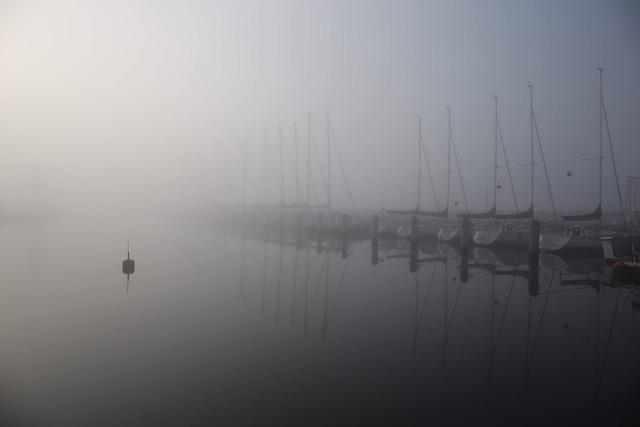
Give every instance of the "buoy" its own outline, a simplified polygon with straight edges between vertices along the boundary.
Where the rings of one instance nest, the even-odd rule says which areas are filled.
[[[122,271],[127,277],[127,294],[129,290],[129,276],[134,273],[135,269],[135,263],[133,259],[130,259],[129,245],[129,241],[127,241],[127,259],[123,260],[122,265]]]
[[[129,275],[134,273],[135,269],[135,264],[134,260],[130,259],[127,259],[122,262],[122,272],[125,274]]]
[[[134,273],[135,269],[135,261],[132,259],[130,259],[129,246],[129,242],[127,242],[127,259],[122,262],[122,272],[128,276],[129,275]]]

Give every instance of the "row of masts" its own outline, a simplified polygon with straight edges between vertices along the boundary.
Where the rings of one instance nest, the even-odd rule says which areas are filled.
[[[447,106],[448,116],[448,138],[446,184],[446,203],[442,210],[437,197],[422,133],[422,118],[418,114],[418,154],[417,197],[416,208],[409,210],[386,210],[390,213],[448,218],[451,196],[452,157],[455,158],[464,204],[464,211],[458,216],[477,219],[530,219],[534,218],[535,184],[535,137],[537,136],[539,152],[544,171],[548,194],[553,209],[555,222],[558,223],[554,201],[533,107],[533,84],[529,83],[530,117],[530,198],[529,209],[519,210],[517,199],[498,117],[498,96],[493,94],[494,114],[493,168],[492,185],[493,206],[486,212],[469,212],[466,194],[451,125],[451,108]],[[269,189],[268,170],[268,156],[269,142],[266,128],[264,138],[264,193],[262,205],[266,208],[305,208],[320,207],[332,209],[331,146],[332,132],[328,112],[326,118],[326,163],[327,177],[326,181],[321,167],[320,172],[326,193],[326,201],[315,206],[311,205],[311,187],[312,179],[311,160],[312,142],[311,113],[308,117],[306,153],[306,201],[301,194],[298,126],[294,123],[295,189],[295,203],[287,205],[285,197],[285,183],[282,126],[278,125],[279,166],[280,170],[280,203],[269,207],[268,198]],[[595,211],[588,214],[562,216],[563,221],[595,220],[602,221],[603,172],[604,148],[603,139],[606,120],[606,111],[604,107],[602,76],[603,68],[598,64],[600,94],[599,105],[599,122],[598,203]],[[507,172],[515,204],[516,212],[499,214],[497,210],[498,197],[498,138],[500,138],[505,159]],[[422,176],[423,155],[435,200],[436,211],[421,211]],[[243,143],[242,160],[243,164],[242,177],[242,206],[246,206],[247,143]],[[611,149],[614,169],[623,219],[626,222],[613,154]]]
[[[274,205],[270,206],[268,202],[268,194],[269,186],[268,173],[269,169],[268,164],[269,141],[266,127],[264,131],[264,191],[262,207],[266,208],[270,207],[279,208],[291,207],[295,208],[312,207],[311,202],[311,183],[312,179],[311,162],[311,113],[308,114],[306,167],[307,171],[306,184],[306,200],[301,199],[301,189],[300,176],[298,128],[297,123],[294,123],[294,150],[295,200],[294,204],[286,204],[285,191],[284,154],[283,145],[282,126],[278,125],[279,168],[280,170],[279,175],[280,181],[279,185],[280,199],[279,203]],[[327,167],[328,179],[324,182],[326,190],[326,201],[322,204],[314,207],[324,207],[331,208],[331,130],[328,112],[326,116],[327,124]],[[242,206],[246,206],[246,178],[245,180],[247,166],[246,157],[246,144],[243,144],[242,172],[243,176],[242,191]]]
[[[493,200],[492,206],[487,212],[479,213],[469,213],[460,169],[451,130],[451,110],[448,106],[449,126],[449,135],[447,161],[446,205],[443,210],[440,210],[424,146],[422,134],[421,116],[418,116],[418,191],[416,209],[407,211],[401,210],[390,210],[389,213],[400,214],[421,215],[435,217],[448,217],[448,211],[450,200],[451,152],[453,148],[456,159],[465,206],[465,211],[458,216],[477,219],[534,219],[535,181],[534,130],[537,137],[540,156],[544,170],[545,178],[556,225],[558,221],[548,173],[533,108],[533,84],[529,83],[530,115],[530,208],[519,212],[518,203],[508,162],[506,161],[506,167],[516,209],[516,213],[506,214],[498,214],[497,210],[498,170],[498,138],[500,137],[504,154],[506,159],[506,152],[498,117],[498,96],[494,94],[494,128],[492,192]],[[602,194],[604,149],[603,136],[605,124],[608,132],[608,126],[606,122],[606,113],[602,89],[602,76],[603,68],[598,64],[600,93],[599,108],[600,119],[599,128],[598,204],[594,212],[582,215],[566,215],[562,217],[563,221],[595,220],[602,221]],[[421,211],[422,154],[425,153],[425,162],[432,186],[437,212]],[[626,225],[623,204],[612,147],[610,146],[621,212]]]
[[[312,141],[311,113],[308,114],[306,153],[300,153],[301,142],[299,136],[298,124],[294,122],[293,131],[293,154],[294,158],[292,165],[293,183],[295,187],[293,201],[287,201],[285,186],[285,146],[282,125],[278,124],[278,151],[277,160],[279,171],[276,175],[279,179],[278,188],[279,201],[275,203],[269,203],[269,154],[270,142],[266,127],[264,131],[264,157],[263,168],[264,172],[262,201],[250,203],[247,198],[248,146],[247,140],[243,140],[241,146],[241,194],[240,207],[245,208],[286,209],[308,209],[317,208],[332,209],[332,155],[336,157],[343,177],[346,190],[354,210],[355,206],[338,147],[328,113],[326,115],[326,177],[324,168],[320,165],[319,173],[321,186],[325,193],[325,198],[318,196],[315,185],[313,190],[316,194],[316,203],[312,203],[312,190],[313,176],[311,161],[312,152],[314,148]],[[304,174],[301,170],[301,163],[306,163],[306,180],[302,178]],[[223,173],[225,182],[227,177],[226,164]],[[301,162],[301,157],[306,154],[306,158]],[[304,192],[302,186],[307,186]]]

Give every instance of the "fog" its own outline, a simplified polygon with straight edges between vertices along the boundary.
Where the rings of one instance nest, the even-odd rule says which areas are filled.
[[[332,203],[335,208],[352,208],[338,161],[336,146],[357,209],[416,207],[418,115],[422,117],[422,130],[439,205],[444,204],[447,163],[448,110],[470,210],[485,210],[493,186],[494,94],[498,101],[498,116],[520,209],[528,207],[530,196],[530,113],[529,84],[533,85],[533,107],[555,201],[559,210],[592,210],[597,204],[597,162],[599,145],[598,63],[603,67],[603,95],[620,180],[637,174],[640,97],[640,26],[640,7],[633,1],[587,1],[403,1],[255,2],[61,1],[3,1],[0,6],[0,185],[3,212],[22,211],[35,203],[65,215],[126,219],[128,215],[156,215],[171,209],[242,203],[242,164],[246,164],[245,202],[264,203],[265,147],[268,203],[281,203],[280,180],[284,174],[285,202],[295,203],[295,132],[297,128],[300,199],[324,204],[327,169],[327,113],[336,143],[332,147]],[[617,210],[617,196],[605,129],[603,209]],[[515,210],[502,151],[498,146],[498,210]],[[536,138],[534,174],[536,205],[548,209],[549,199]],[[423,169],[421,207],[435,209],[435,201],[427,173]],[[452,163],[452,200],[462,204],[456,166]],[[311,140],[311,196],[307,196],[307,149]],[[279,128],[282,132],[284,168],[280,170]]]
[[[628,176],[639,177],[640,93],[640,4],[637,0],[325,1],[0,0],[0,425],[126,426],[131,425],[487,425],[564,424],[622,425],[635,417],[639,376],[633,368],[640,356],[639,278],[636,263],[604,264],[604,248],[633,247],[629,235],[606,238],[620,223],[606,223],[619,208],[613,156],[624,203]],[[454,211],[491,209],[494,195],[498,213],[528,210],[533,194],[535,222],[502,224],[466,221],[458,228]],[[602,198],[605,225],[599,229],[550,227],[548,211],[592,213]],[[418,223],[372,213],[402,209],[443,210],[449,197],[449,222]],[[636,179],[632,203],[624,208],[640,210],[640,178]],[[297,216],[275,214],[282,204],[298,206]],[[246,206],[267,204],[271,209],[261,216]],[[429,165],[418,152],[421,134]],[[448,169],[450,139],[456,151]]]

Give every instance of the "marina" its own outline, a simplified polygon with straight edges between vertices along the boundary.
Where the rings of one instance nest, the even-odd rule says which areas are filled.
[[[325,426],[636,426],[640,374],[636,368],[640,355],[640,83],[640,2],[568,1],[439,0],[411,1],[184,0],[179,2],[75,0],[22,2],[0,2],[0,427]]]

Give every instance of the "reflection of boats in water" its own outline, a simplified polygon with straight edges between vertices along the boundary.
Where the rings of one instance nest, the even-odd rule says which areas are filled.
[[[328,222],[324,215],[318,217],[315,223],[310,224],[304,228],[309,235],[314,238],[323,238],[343,236],[347,236],[352,239],[368,238],[371,234],[371,229],[372,225],[370,221],[366,219],[336,212],[328,215]]]
[[[570,256],[567,254],[559,254],[545,253],[540,254],[541,264],[559,268],[563,273],[584,274],[598,274],[602,268],[603,264],[603,258],[597,255],[585,256]]]
[[[559,286],[573,286],[590,287],[597,291],[601,282],[600,277],[603,266],[603,261],[602,257],[595,255],[581,254],[584,256],[569,256],[566,254],[557,254],[547,253],[545,254],[540,254],[540,259],[542,264],[559,272],[560,276]]]
[[[380,240],[385,243],[383,245],[384,255],[381,259],[404,259],[413,257],[421,257],[427,259],[442,256],[443,254],[437,242],[433,241],[410,242],[406,240],[398,239],[394,240]],[[415,255],[411,253],[415,251]]]
[[[592,405],[595,386],[591,374],[597,357],[597,384],[602,383],[601,402],[602,410],[608,410],[611,395],[609,385],[620,373],[615,364],[638,352],[618,345],[613,340],[608,363],[604,356],[618,290],[600,289],[600,314],[594,310],[598,294],[575,283],[563,284],[594,263],[584,257],[562,258],[555,254],[542,254],[541,259],[540,288],[537,296],[527,290],[528,253],[523,251],[495,251],[485,248],[470,248],[472,277],[469,284],[462,280],[459,254],[442,244],[421,244],[422,248],[442,248],[449,255],[448,266],[440,262],[424,262],[414,276],[406,270],[407,259],[383,263],[375,267],[366,264],[368,242],[358,243],[351,252],[351,270],[344,274],[347,263],[327,250],[328,240],[323,240],[322,257],[311,247],[307,250],[311,259],[307,268],[304,251],[297,255],[285,247],[285,267],[280,266],[276,251],[282,250],[272,242],[268,247],[273,256],[268,262],[267,274],[273,279],[283,278],[279,296],[274,295],[279,281],[267,280],[265,315],[269,317],[275,304],[280,313],[280,322],[275,328],[279,342],[282,335],[296,337],[298,345],[305,335],[308,340],[301,345],[332,355],[334,351],[352,351],[352,363],[370,362],[369,357],[377,357],[375,366],[406,356],[400,362],[418,360],[422,368],[444,373],[432,389],[436,394],[443,385],[458,386],[457,379],[465,375],[465,384],[485,390],[489,381],[515,401],[524,395],[529,409],[560,401],[559,397],[567,388],[571,404]],[[259,297],[260,287],[250,284],[253,275],[249,273],[247,291]],[[395,241],[393,250],[398,252],[411,246],[408,241]],[[410,365],[401,373],[414,382],[415,365]],[[566,388],[549,391],[549,379],[552,375],[552,385],[561,384]],[[634,380],[630,377],[620,384],[629,391]],[[380,349],[381,337],[388,337],[392,344]],[[577,272],[564,277],[557,273],[559,268]],[[260,255],[250,246],[260,247],[247,241],[248,254]],[[615,325],[614,337],[619,337],[620,315]],[[261,308],[258,299],[253,299],[257,315]],[[257,332],[268,338],[267,331],[260,326]],[[294,326],[290,325],[290,315],[295,315]],[[389,376],[397,377],[396,371],[388,371]],[[599,344],[597,356],[591,349]],[[556,262],[558,268],[549,267],[550,262]],[[247,272],[254,271],[247,262]],[[607,290],[612,298],[604,299]],[[595,334],[601,340],[595,345]],[[600,380],[605,365],[604,381]],[[629,292],[619,289],[623,296]]]

